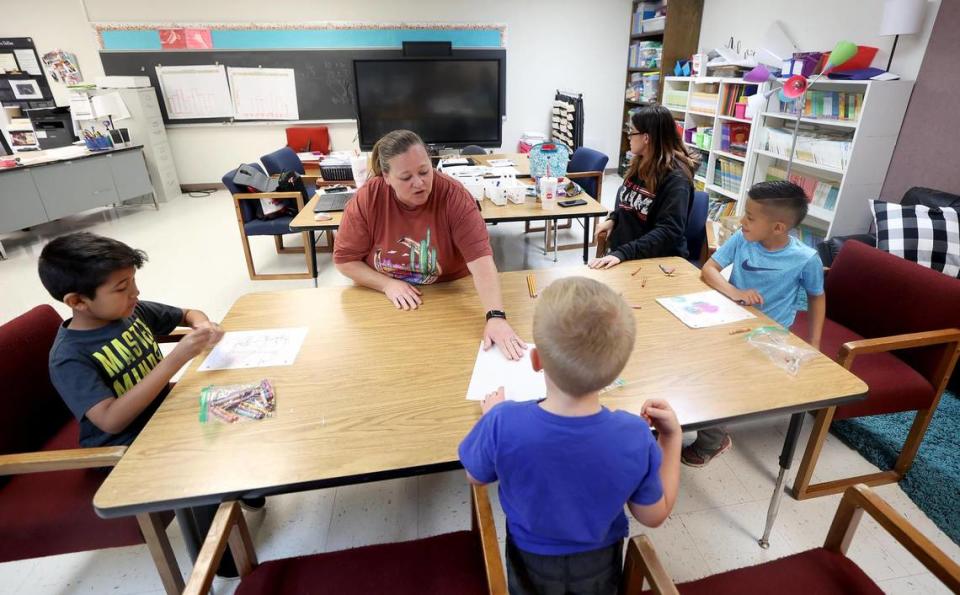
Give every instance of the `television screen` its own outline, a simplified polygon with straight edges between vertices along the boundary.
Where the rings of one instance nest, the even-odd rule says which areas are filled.
[[[395,129],[408,129],[418,133],[426,143],[458,147],[474,144],[499,148],[502,139],[501,122],[501,62],[496,59],[429,58],[425,59],[361,60],[354,61],[360,146],[368,151],[380,137]]]

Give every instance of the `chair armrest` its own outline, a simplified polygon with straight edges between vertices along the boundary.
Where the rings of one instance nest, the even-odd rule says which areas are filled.
[[[824,548],[845,555],[860,518],[864,510],[953,592],[960,592],[960,566],[922,534],[878,495],[863,483],[848,488],[844,494],[825,541]]]
[[[705,224],[705,230],[706,240],[705,245],[706,255],[704,262],[712,256],[719,247],[716,226],[716,222],[712,221],[708,219]]]
[[[0,455],[0,476],[40,472],[57,471],[88,468],[111,467],[117,464],[127,449],[127,446],[113,446],[111,447],[81,448]]]
[[[838,355],[840,363],[849,369],[848,363],[852,363],[853,359],[859,355],[943,344],[955,343],[960,345],[960,329],[942,329],[940,330],[911,333],[848,342],[842,345]]]
[[[501,558],[494,520],[486,486],[482,485],[471,485],[471,489],[474,525],[474,529],[479,535],[489,593],[493,595],[504,595],[508,592],[503,562]]]
[[[652,543],[646,535],[639,535],[629,539],[627,543],[627,550],[620,592],[626,595],[638,594],[642,591],[644,578],[649,582],[653,592],[659,595],[675,595],[679,593],[676,587],[665,570],[657,555]]]
[[[218,508],[202,546],[198,554],[188,581],[183,591],[183,595],[205,595],[209,592],[217,569],[229,543],[239,574],[241,578],[249,574],[257,564],[252,540],[238,501],[223,502]]]
[[[571,179],[587,178],[596,177],[601,177],[604,173],[601,171],[587,171],[583,172],[567,172],[565,175],[566,178]]]
[[[288,192],[262,192],[250,193],[234,194],[233,196],[235,200],[267,199],[287,199],[302,198],[302,194],[298,191],[290,191]]]

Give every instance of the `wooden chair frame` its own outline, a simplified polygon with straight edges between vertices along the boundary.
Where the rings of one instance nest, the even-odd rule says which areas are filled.
[[[524,233],[539,232],[545,232],[544,250],[548,252],[553,250],[553,225],[557,225],[557,229],[568,229],[572,227],[572,219],[568,219],[565,224],[561,224],[550,221],[545,221],[543,226],[539,227],[532,227],[530,221],[525,221],[525,226]],[[602,195],[602,183],[604,175],[604,171],[587,171],[585,172],[567,173],[565,177],[572,179],[595,178],[597,185],[597,196],[596,200],[599,202]],[[556,246],[558,250],[579,249],[583,248],[582,243],[570,243]],[[595,226],[601,217],[593,217]],[[590,246],[595,246],[595,240],[591,240]]]
[[[257,273],[253,262],[249,243],[249,239],[244,230],[244,223],[240,204],[240,200],[281,199],[296,199],[298,213],[304,208],[303,195],[297,191],[289,192],[273,192],[233,194],[235,212],[249,276],[251,280],[275,280],[312,279],[310,250],[317,248],[311,245],[308,232],[299,232],[302,238],[303,248],[284,247],[281,235],[273,235],[277,254],[303,253],[306,261],[307,271],[303,273],[279,273],[269,274]],[[331,237],[328,241],[328,249],[332,251],[333,242]]]
[[[81,448],[0,455],[0,476],[90,468],[114,467],[126,451],[126,445],[113,447]],[[145,513],[137,515],[137,520],[167,595],[179,594],[185,586],[177,561],[165,532],[165,524],[159,513]]]
[[[833,552],[845,555],[864,511],[872,517],[919,561],[952,591],[960,593],[960,566],[935,545],[866,485],[860,484],[846,489],[822,547]],[[678,590],[664,569],[650,540],[644,534],[629,539],[621,589],[624,595],[640,594],[646,580],[656,594],[677,594]]]
[[[127,449],[126,445],[107,447],[81,448],[0,455],[0,476],[90,468],[113,467],[118,463]],[[167,595],[178,595],[184,589],[184,581],[167,535],[164,521],[159,513],[145,513],[137,515],[137,520]],[[176,329],[168,335],[158,335],[154,338],[159,343],[179,342],[189,331],[182,329]]]
[[[231,501],[220,505],[196,561],[183,595],[203,595],[209,592],[217,568],[229,543],[241,579],[251,573],[258,564],[252,540],[247,525],[237,502]],[[489,593],[493,595],[507,595],[506,578],[486,486],[471,486],[472,530],[479,538],[483,555]]]
[[[792,490],[792,495],[799,500],[842,492],[849,486],[856,484],[879,485],[898,482],[910,469],[960,354],[960,329],[943,329],[847,342],[841,346],[837,361],[845,368],[850,370],[856,357],[860,355],[939,345],[944,345],[944,352],[937,366],[931,383],[935,391],[935,396],[929,407],[918,411],[894,468],[890,470],[811,485],[812,475],[837,408],[831,407],[818,411]]]

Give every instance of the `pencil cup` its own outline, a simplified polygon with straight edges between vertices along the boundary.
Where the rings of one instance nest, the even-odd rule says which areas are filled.
[[[516,183],[515,185],[509,186],[504,189],[507,200],[512,203],[517,204],[523,204],[526,199],[526,192],[524,186]]]
[[[557,186],[558,180],[554,177],[542,177],[539,181],[539,196],[541,203],[541,207],[546,210],[551,210],[557,208]]]
[[[464,186],[474,199],[481,200],[484,198],[484,186],[482,178],[469,178],[464,180]]]

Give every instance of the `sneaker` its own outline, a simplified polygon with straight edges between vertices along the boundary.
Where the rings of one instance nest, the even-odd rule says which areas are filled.
[[[732,440],[729,435],[725,435],[719,448],[714,451],[703,451],[696,446],[696,442],[682,449],[681,456],[682,463],[688,466],[697,468],[705,466],[714,458],[732,447]]]
[[[241,498],[240,503],[241,509],[251,512],[263,510],[265,506],[265,497],[255,497],[251,498]]]

